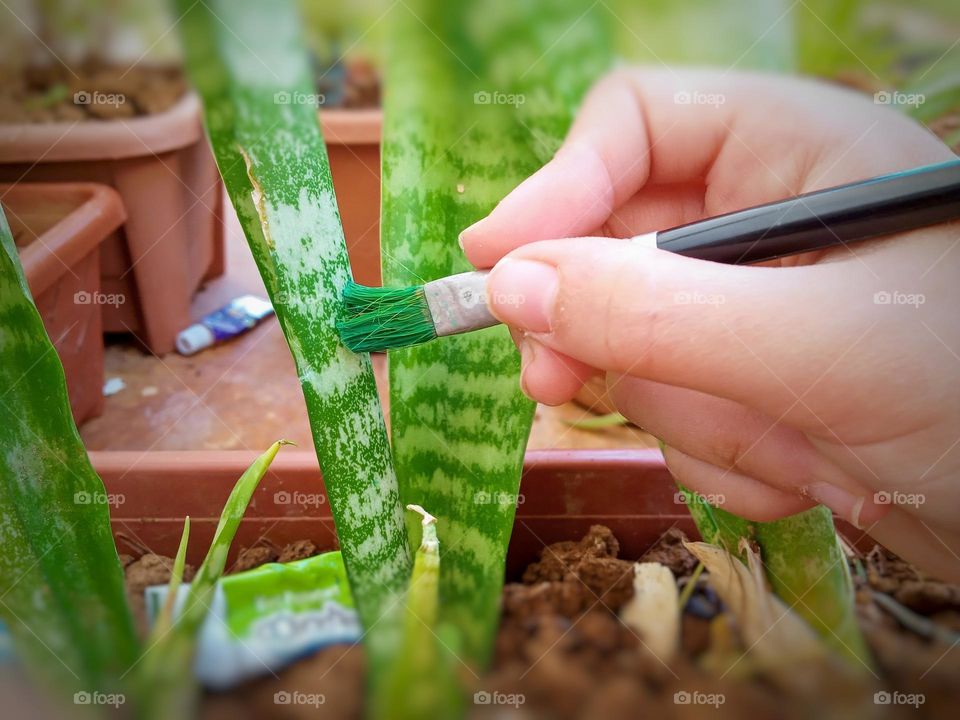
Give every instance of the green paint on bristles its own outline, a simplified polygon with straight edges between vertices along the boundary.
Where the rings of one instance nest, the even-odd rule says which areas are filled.
[[[437,337],[432,317],[428,307],[422,286],[412,286],[401,288],[369,287],[350,282],[344,287],[343,298],[346,317],[337,322],[336,326],[344,345],[354,352],[373,352],[413,346],[432,340]]]

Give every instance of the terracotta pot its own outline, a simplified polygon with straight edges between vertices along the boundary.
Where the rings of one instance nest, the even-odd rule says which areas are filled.
[[[48,334],[55,346],[64,368],[71,407],[77,425],[103,411],[103,349],[101,311],[110,298],[102,293],[100,282],[100,245],[114,238],[126,215],[119,195],[108,187],[91,183],[20,183],[12,186],[0,185],[0,197],[18,248],[25,275]]]
[[[202,281],[220,275],[224,270],[222,182],[202,130],[199,100],[190,93],[166,112],[134,119],[67,123],[0,125],[0,181],[93,181],[111,186],[121,194],[128,219],[121,233],[103,246],[101,257],[102,292],[124,295],[129,301],[119,307],[104,307],[104,329],[108,332],[133,332],[157,355],[173,350],[176,333],[191,323],[190,300]]]
[[[361,110],[325,110],[320,113],[321,125],[327,148],[339,208],[355,280],[362,284],[375,286],[381,284],[379,234],[380,200],[380,149],[382,114],[379,109]]]
[[[521,496],[508,556],[507,577],[514,577],[535,558],[546,543],[580,538],[595,523],[609,526],[621,541],[621,557],[637,558],[668,529],[675,526],[697,538],[696,530],[685,505],[676,500],[676,488],[658,450],[544,450],[527,452],[521,487]],[[119,551],[135,553],[144,549],[171,557],[176,553],[185,514],[191,515],[191,541],[187,559],[199,563],[212,538],[223,504],[238,478],[257,455],[246,451],[142,452],[91,451],[90,456],[112,499],[111,517]],[[322,550],[336,547],[335,531],[315,455],[309,451],[283,449],[255,493],[231,549],[231,562],[238,552],[262,539],[280,546],[296,540],[310,539]],[[863,535],[839,520],[838,527],[853,539]]]

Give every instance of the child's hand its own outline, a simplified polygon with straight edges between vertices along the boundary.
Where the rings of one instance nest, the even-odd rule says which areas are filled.
[[[478,267],[496,266],[487,283],[495,315],[513,327],[522,352],[524,391],[543,403],[567,402],[591,374],[604,371],[621,412],[667,443],[666,460],[677,479],[694,490],[726,496],[725,509],[758,520],[774,519],[822,502],[908,559],[945,578],[960,578],[960,231],[957,224],[791,258],[767,267],[735,267],[688,259],[620,239],[847,182],[953,158],[952,153],[921,126],[869,99],[828,85],[773,76],[639,70],[615,73],[598,84],[586,101],[564,145],[552,161],[513,191],[488,217],[462,233],[466,256]]]

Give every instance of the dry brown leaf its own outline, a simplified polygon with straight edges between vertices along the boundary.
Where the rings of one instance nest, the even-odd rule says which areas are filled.
[[[746,546],[747,566],[722,548],[702,542],[684,543],[688,550],[703,563],[709,574],[708,581],[736,620],[751,668],[763,674],[783,689],[801,693],[814,692],[828,677],[832,686],[847,680],[860,684],[851,671],[836,660],[811,627],[768,589],[762,564],[758,552]],[[737,662],[722,671],[724,675],[736,670]]]

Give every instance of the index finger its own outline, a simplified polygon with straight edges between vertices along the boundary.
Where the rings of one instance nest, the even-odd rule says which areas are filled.
[[[708,86],[709,75],[704,73],[647,70],[639,71],[618,71],[602,79],[588,94],[565,141],[555,157],[502,200],[489,216],[462,232],[460,240],[468,259],[477,267],[489,267],[514,248],[539,240],[589,235],[605,223],[615,209],[649,183],[680,183],[704,177],[721,149],[731,108],[722,106],[708,109],[676,99],[678,88]],[[725,81],[713,79],[714,86]]]

